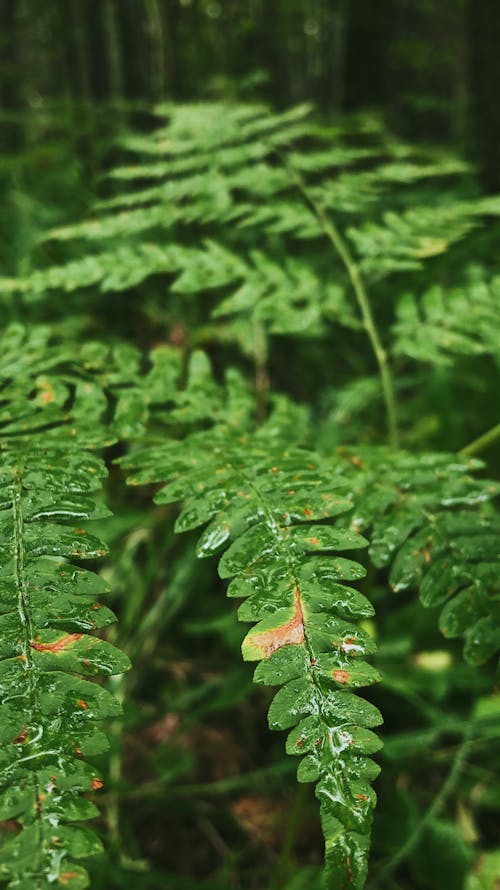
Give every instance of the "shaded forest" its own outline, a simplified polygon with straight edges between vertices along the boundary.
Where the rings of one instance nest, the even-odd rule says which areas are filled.
[[[167,98],[181,101],[219,96],[263,99],[278,107],[311,100],[323,111],[337,114],[371,108],[382,111],[391,130],[411,139],[449,142],[463,149],[479,163],[485,181],[492,190],[500,185],[498,154],[500,115],[497,91],[500,80],[500,10],[496,0],[376,0],[270,0],[59,0],[41,0],[34,5],[30,0],[2,1],[0,35],[2,57],[0,91],[4,122],[2,129],[4,146],[18,147],[30,134],[29,124],[18,115],[40,112],[48,101],[57,100],[73,115],[72,125],[80,131],[83,117],[92,128],[91,116],[83,107],[112,102],[117,107],[137,100],[152,103]]]

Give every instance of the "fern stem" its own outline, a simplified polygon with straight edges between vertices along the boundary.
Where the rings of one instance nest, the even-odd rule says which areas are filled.
[[[268,367],[268,351],[267,334],[264,326],[260,323],[256,323],[254,329],[254,336],[255,380],[256,402],[256,419],[258,424],[263,423],[266,416],[268,397],[270,386]]]
[[[29,696],[29,712],[26,716],[28,724],[33,724],[36,703],[35,698],[36,671],[31,644],[34,634],[31,613],[31,599],[25,576],[24,536],[24,521],[22,505],[22,496],[23,488],[20,468],[16,473],[15,485],[13,489],[12,507],[14,547],[15,581],[18,601],[17,605],[20,621],[23,629],[22,648],[22,661],[26,674]],[[38,803],[40,791],[38,775],[35,770],[33,774],[34,784],[35,812],[36,816],[35,821],[37,828],[38,836],[37,855],[40,857],[44,842],[44,828]],[[39,883],[33,890],[41,890],[42,882],[42,877]],[[38,756],[43,752],[38,752],[33,757]],[[42,870],[39,862],[38,869]]]
[[[499,423],[463,448],[459,452],[460,455],[465,456],[472,456],[488,448],[498,440],[500,439],[500,423]]]
[[[321,205],[310,192],[302,176],[290,163],[287,159],[282,159],[292,176],[298,188],[313,211],[336,252],[344,265],[351,283],[359,308],[365,330],[369,339],[378,365],[386,411],[388,432],[390,444],[396,447],[398,442],[397,416],[393,382],[386,351],[383,346],[376,324],[367,292],[357,264],[342,234]]]

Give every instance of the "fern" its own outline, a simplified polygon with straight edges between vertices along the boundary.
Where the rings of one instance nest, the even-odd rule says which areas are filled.
[[[488,286],[482,281],[450,292],[435,287],[425,293],[418,302],[412,295],[407,295],[399,301],[397,308],[397,320],[394,326],[395,345],[394,354],[403,354],[419,361],[430,362],[440,365],[452,364],[457,357],[487,354],[497,355],[500,349],[500,335],[498,311],[498,296],[500,281],[494,278]]]
[[[297,186],[297,177],[302,180],[312,201],[345,220],[362,269],[371,277],[420,266],[422,259],[442,252],[474,227],[482,214],[498,212],[491,199],[483,205],[479,201],[449,200],[441,209],[432,205],[400,210],[400,203],[412,202],[411,185],[420,179],[430,182],[465,172],[464,163],[429,151],[417,155],[413,150],[390,141],[382,130],[320,128],[304,106],[279,115],[262,108],[215,104],[203,106],[165,106],[160,111],[168,121],[149,137],[127,137],[122,146],[137,157],[138,163],[113,170],[114,180],[131,183],[133,189],[102,202],[100,214],[90,221],[53,230],[50,238],[72,244],[81,239],[106,247],[102,252],[87,251],[86,258],[35,272],[24,279],[2,281],[3,292],[22,290],[39,295],[53,288],[72,290],[97,284],[105,291],[133,288],[159,272],[176,274],[175,290],[189,295],[232,284],[235,293],[215,306],[215,314],[256,318],[261,314],[273,332],[317,331],[324,319],[352,326],[354,314],[340,275],[333,288],[329,282],[331,257],[325,269],[324,248],[317,248],[325,233],[321,222]],[[306,239],[314,244],[314,251],[297,256],[274,300],[268,293],[283,266],[280,239]],[[275,238],[279,250],[266,250],[265,260],[251,246]],[[194,225],[202,249],[185,247],[185,236]],[[163,158],[153,164],[142,161],[143,156]],[[289,324],[282,315],[290,303]]]
[[[141,468],[131,479],[131,484],[170,481],[155,497],[157,504],[185,501],[175,527],[182,532],[209,523],[199,541],[197,553],[202,557],[226,550],[219,563],[220,578],[232,578],[227,595],[246,598],[239,610],[240,620],[258,622],[245,638],[242,648],[244,660],[261,662],[255,671],[255,682],[282,686],[269,710],[270,729],[293,729],[287,740],[287,752],[305,756],[298,769],[299,781],[316,781],[326,845],[327,886],[363,887],[366,874],[372,809],[376,799],[368,784],[379,772],[368,756],[379,749],[379,742],[369,729],[382,721],[376,708],[350,691],[378,680],[378,674],[362,657],[373,653],[375,644],[358,623],[374,613],[371,605],[359,592],[344,583],[361,579],[366,570],[351,558],[330,555],[364,547],[368,542],[358,533],[339,529],[329,521],[352,507],[343,478],[332,481],[310,453],[277,447],[271,422],[272,436],[264,429],[254,437],[239,436],[228,427],[192,434],[187,440],[133,453],[124,464]]]
[[[2,710],[0,786],[0,819],[15,819],[22,830],[4,845],[0,875],[12,888],[85,887],[88,883],[85,870],[73,861],[101,851],[101,844],[94,832],[78,823],[97,815],[95,804],[81,793],[98,790],[103,784],[101,771],[85,760],[105,751],[108,743],[97,722],[120,713],[119,703],[92,679],[127,670],[129,660],[110,644],[90,634],[114,621],[114,614],[96,600],[108,589],[96,573],[77,567],[80,560],[96,560],[107,552],[105,545],[81,524],[110,514],[95,496],[107,471],[101,459],[90,450],[103,444],[106,437],[90,430],[81,417],[85,409],[74,395],[73,418],[68,411],[70,395],[64,381],[71,358],[58,348],[49,349],[47,329],[34,330],[27,339],[20,327],[14,325],[3,336],[0,375],[2,402],[0,418],[0,475],[1,495],[0,548],[2,559],[0,589],[2,640],[0,651],[0,691]]]
[[[482,468],[481,462],[473,459],[465,460],[444,454],[429,454],[418,457],[373,449],[348,451],[347,464],[351,466],[352,496],[356,506],[350,524],[369,536],[369,553],[375,567],[391,566],[389,580],[393,589],[398,592],[413,588],[418,590],[424,607],[442,607],[438,626],[445,637],[465,637],[464,657],[472,664],[483,664],[500,649],[498,583],[498,542],[499,518],[492,501],[500,492],[498,482],[475,477],[469,474]],[[342,464],[343,475],[349,474],[348,465]]]
[[[390,449],[342,449],[340,459],[321,458],[290,443],[304,437],[304,430],[286,428],[285,415],[274,412],[264,426],[253,432],[248,394],[236,404],[245,406],[243,415],[228,404],[224,388],[216,387],[202,354],[194,357],[185,388],[171,390],[166,401],[178,407],[154,415],[169,429],[167,443],[135,450],[124,461],[124,466],[135,471],[129,481],[133,485],[168,482],[155,497],[157,504],[184,502],[175,529],[182,533],[206,524],[196,549],[199,558],[222,552],[218,574],[229,581],[228,596],[245,598],[237,613],[241,621],[257,622],[242,642],[243,659],[259,662],[253,680],[270,685],[282,685],[270,708],[269,724],[272,729],[291,729],[286,752],[305,756],[298,769],[298,781],[316,781],[326,848],[326,887],[365,886],[372,810],[376,800],[368,784],[379,772],[369,757],[380,744],[369,729],[382,720],[376,709],[349,691],[379,679],[378,672],[360,658],[375,653],[375,644],[359,624],[374,612],[367,598],[345,583],[359,581],[366,569],[351,558],[330,555],[367,546],[374,567],[390,566],[390,583],[395,591],[417,587],[424,607],[444,605],[438,624],[445,637],[466,636],[465,659],[473,665],[487,661],[498,647],[498,520],[489,503],[499,491],[498,484],[469,475],[483,465],[439,453],[415,457]],[[176,442],[174,432],[179,421],[188,424],[185,437]],[[188,432],[191,425],[209,422],[211,427]]]
[[[109,515],[96,492],[107,470],[95,451],[116,441],[134,443],[122,462],[132,485],[162,485],[154,500],[162,506],[182,501],[176,531],[202,529],[197,555],[219,555],[219,573],[230,597],[243,599],[238,618],[254,625],[243,640],[243,659],[256,662],[255,682],[279,688],[269,710],[270,728],[288,730],[287,752],[301,756],[297,779],[316,784],[326,847],[325,887],[364,887],[378,768],[371,758],[381,745],[371,730],[382,721],[378,710],[355,691],[380,679],[366,659],[377,648],[365,622],[375,614],[372,603],[354,586],[365,577],[368,560],[379,584],[397,591],[417,590],[423,605],[440,609],[439,627],[445,637],[464,637],[464,659],[472,666],[485,663],[499,647],[497,483],[481,477],[482,463],[462,455],[435,452],[411,455],[397,444],[424,441],[442,379],[434,369],[421,381],[412,371],[393,382],[389,356],[447,367],[459,356],[498,355],[497,282],[468,285],[438,260],[499,212],[498,198],[477,199],[465,163],[438,152],[408,147],[390,138],[379,124],[359,121],[333,127],[319,126],[305,107],[275,115],[261,106],[212,105],[157,108],[160,126],[152,135],[126,137],[118,146],[133,159],[112,171],[107,186],[116,192],[96,205],[95,218],[53,230],[45,243],[59,263],[0,283],[3,303],[14,317],[23,310],[55,319],[55,327],[12,325],[2,337],[0,377],[1,593],[3,630],[0,667],[4,714],[0,818],[18,820],[23,830],[7,844],[0,874],[14,887],[85,886],[85,871],[71,861],[101,849],[93,833],[72,824],[95,815],[93,804],[81,794],[101,785],[101,772],[81,759],[105,751],[106,739],[95,723],[120,711],[115,699],[88,678],[125,671],[128,659],[89,632],[111,623],[114,615],[95,601],[107,589],[99,576],[71,564],[104,555],[106,548],[80,524]],[[296,394],[320,385],[311,409],[272,388],[270,378],[288,372],[288,345],[297,340],[317,352],[320,371],[286,387]],[[362,334],[368,335],[380,377],[359,357]],[[419,273],[423,297],[405,296],[405,276]],[[389,447],[379,447],[381,397],[385,400]],[[113,321],[104,344],[87,340],[97,324]],[[218,344],[218,375],[200,345]],[[427,290],[425,263],[433,262],[439,284]],[[73,313],[67,312],[68,300],[51,301],[51,290],[72,294]],[[141,344],[158,343],[149,355],[129,343],[131,333]],[[118,321],[112,299],[120,292],[124,310]],[[324,338],[338,324],[335,352]],[[275,351],[274,338],[288,337]],[[370,405],[374,424],[365,423]]]

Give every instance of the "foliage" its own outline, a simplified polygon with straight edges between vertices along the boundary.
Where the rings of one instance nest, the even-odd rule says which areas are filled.
[[[98,768],[84,759],[106,751],[107,739],[96,723],[120,712],[119,703],[105,690],[88,679],[122,672],[129,667],[128,658],[108,643],[89,634],[115,620],[112,611],[95,600],[108,589],[99,576],[72,563],[102,557],[107,547],[81,523],[106,517],[110,511],[94,497],[107,471],[102,460],[91,451],[105,442],[104,436],[94,436],[83,374],[63,347],[52,345],[45,329],[27,332],[14,326],[6,330],[2,339],[1,500],[1,606],[2,645],[1,652],[2,746],[0,811],[3,820],[15,819],[23,829],[4,845],[1,873],[11,887],[48,887],[54,883],[75,888],[87,886],[86,872],[71,860],[97,853],[102,848],[94,831],[70,824],[94,817],[98,809],[80,793],[99,789],[103,784]]]
[[[494,740],[499,718],[491,662],[499,647],[497,460],[486,466],[474,456],[497,439],[494,397],[499,355],[498,270],[488,256],[498,234],[499,199],[482,197],[466,164],[436,149],[409,146],[392,138],[378,121],[364,116],[325,126],[305,106],[274,114],[260,105],[210,104],[158,106],[158,129],[118,139],[119,164],[106,176],[92,219],[53,228],[39,243],[34,271],[0,281],[0,300],[13,323],[4,333],[1,416],[5,613],[6,741],[3,818],[25,826],[8,844],[3,876],[13,886],[85,885],[83,870],[59,862],[61,847],[73,858],[100,850],[93,836],[63,823],[94,816],[94,808],[79,793],[100,785],[106,768],[112,790],[105,813],[114,866],[101,861],[92,878],[96,887],[138,885],[242,887],[391,887],[394,873],[415,888],[429,886],[421,852],[425,842],[435,851],[436,875],[448,873],[438,848],[453,847],[456,886],[488,878],[500,839],[481,828],[484,809],[498,807],[498,789],[485,804],[484,782],[494,768]],[[236,801],[230,823],[207,820],[202,793],[231,794],[244,749],[264,748],[252,727],[269,705],[269,727],[290,730],[285,750],[299,756],[298,781],[315,784],[326,850],[324,875],[320,878],[317,834],[292,875],[300,823],[315,825],[307,792],[299,792],[277,846],[260,866],[228,855],[224,838],[247,829],[261,851],[274,830],[254,827],[260,804],[251,781],[264,770],[272,783],[289,770],[277,751],[264,767],[253,752],[246,796]],[[219,866],[190,853],[180,866],[169,852],[150,873],[144,869],[134,810],[118,803],[136,795],[142,812],[168,794],[181,821],[186,811],[225,853]],[[207,785],[206,764],[193,762],[193,738],[203,729],[234,738],[222,715],[231,703],[244,729],[234,769],[220,773],[223,750],[214,753],[216,779]],[[235,661],[242,634],[212,594],[221,584],[197,557],[216,555],[228,597],[242,599],[237,618],[253,625],[241,642],[243,661],[256,661],[256,685],[280,687],[273,699],[251,697],[247,673]],[[124,732],[112,721],[109,768],[99,758],[106,742],[91,721],[118,715],[119,706],[106,689],[74,675],[118,673],[113,689],[126,704]],[[106,553],[98,539],[73,527],[73,519],[105,521],[116,555],[99,575],[64,565]],[[116,587],[123,630],[88,637],[91,627],[107,628],[113,613],[94,609],[94,597],[106,589],[104,578]],[[381,741],[372,731],[381,721],[385,718],[381,802],[375,818],[373,867],[367,864]],[[113,519],[91,492],[104,473],[103,447],[112,471],[106,494],[117,515]],[[129,663],[110,640],[134,657],[135,672],[122,676]],[[451,737],[456,747],[449,774],[444,760]],[[201,789],[202,804],[185,802],[193,786]],[[19,874],[28,860],[34,873],[24,885]],[[97,757],[98,766],[83,767],[79,754]],[[14,703],[25,676],[28,680],[20,708]],[[35,803],[43,784],[50,802]],[[463,662],[453,641],[464,637]],[[182,832],[172,824],[173,850]]]

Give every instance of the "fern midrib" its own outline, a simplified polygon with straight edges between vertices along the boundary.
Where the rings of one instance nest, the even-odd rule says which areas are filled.
[[[22,647],[22,664],[27,677],[29,700],[29,707],[28,726],[34,723],[36,704],[36,686],[37,670],[31,645],[34,636],[31,612],[31,598],[25,574],[24,529],[24,520],[22,508],[22,499],[23,487],[22,476],[23,464],[21,460],[20,466],[16,468],[12,502],[13,517],[15,577],[18,613],[23,628]],[[40,857],[44,848],[45,835],[41,809],[38,803],[41,791],[36,769],[33,773],[34,785],[34,796],[36,820],[39,841],[36,848]],[[40,860],[34,870],[42,876],[43,871]],[[37,882],[37,886],[32,890],[43,890],[43,883]]]
[[[303,626],[305,648],[308,656],[308,663],[307,670],[316,699],[319,716],[325,728],[325,736],[328,740],[332,757],[332,765],[338,785],[341,789],[345,799],[350,800],[351,798],[342,769],[345,765],[339,752],[335,750],[331,736],[331,727],[325,715],[325,698],[316,678],[312,666],[315,660],[315,654],[309,638],[299,580],[295,570],[296,563],[288,548],[284,546],[280,529],[268,507],[264,494],[251,478],[246,475],[240,468],[229,462],[235,471],[240,477],[254,492],[261,505],[266,518],[266,525],[274,535],[279,549],[288,567],[295,591],[297,591]],[[353,808],[356,802],[352,801]]]
[[[289,159],[278,152],[281,162],[290,175],[291,179],[316,216],[326,236],[343,263],[351,283],[362,319],[363,325],[371,345],[379,370],[386,411],[388,437],[391,445],[397,448],[399,437],[396,404],[393,381],[386,351],[382,343],[370,302],[358,265],[355,261],[343,236],[327,212],[311,193],[302,175],[292,164]]]

